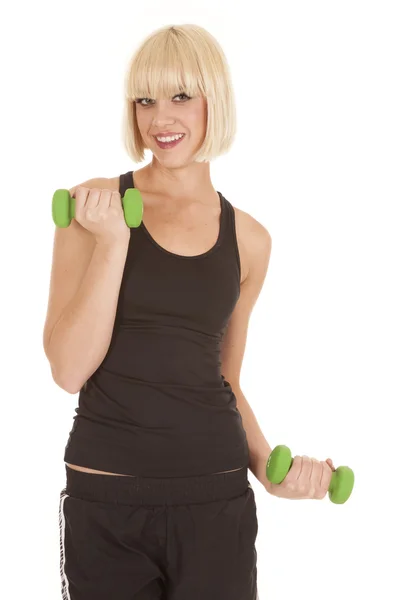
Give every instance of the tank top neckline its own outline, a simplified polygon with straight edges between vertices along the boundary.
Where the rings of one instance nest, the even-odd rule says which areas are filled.
[[[140,227],[152,244],[163,253],[172,257],[179,259],[193,260],[205,258],[215,252],[220,246],[223,238],[225,214],[225,205],[224,198],[218,190],[217,192],[220,202],[220,209],[221,209],[219,221],[219,230],[217,239],[214,245],[210,249],[203,253],[196,255],[181,255],[170,251],[160,245],[153,237],[145,225],[143,218],[140,224]],[[134,188],[134,180],[132,170],[131,174],[132,184]],[[131,229],[131,235],[133,230]]]

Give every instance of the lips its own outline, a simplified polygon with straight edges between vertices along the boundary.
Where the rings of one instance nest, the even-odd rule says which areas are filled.
[[[160,142],[154,135],[154,138],[158,146],[162,149],[166,149],[173,148],[179,144],[181,142],[182,142],[185,137],[185,135],[179,139],[168,142]]]

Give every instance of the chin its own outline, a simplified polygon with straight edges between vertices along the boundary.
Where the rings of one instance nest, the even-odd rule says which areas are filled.
[[[156,160],[162,165],[171,168],[180,168],[192,164],[193,160],[192,156],[181,156],[177,155],[173,156],[172,154],[169,156],[160,157],[155,154]]]

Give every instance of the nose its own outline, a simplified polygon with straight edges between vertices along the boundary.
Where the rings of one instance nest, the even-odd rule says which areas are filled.
[[[176,121],[171,113],[172,109],[171,104],[166,100],[161,99],[156,102],[154,106],[153,119],[153,124],[156,128],[160,128],[164,124],[172,124]]]

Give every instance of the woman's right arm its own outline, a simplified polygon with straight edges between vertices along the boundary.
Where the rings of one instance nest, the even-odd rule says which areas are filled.
[[[54,381],[62,388],[71,393],[77,393],[102,362],[110,346],[115,319],[120,289],[129,243],[129,235],[123,235],[115,241],[99,241],[73,218],[68,228],[56,228],[54,242],[48,309],[43,335],[43,344],[46,355],[50,363]],[[91,188],[115,189],[115,179],[94,179],[79,185]]]

